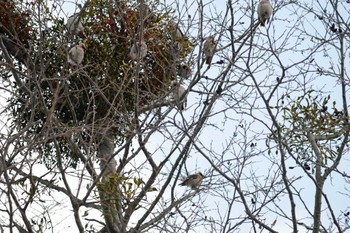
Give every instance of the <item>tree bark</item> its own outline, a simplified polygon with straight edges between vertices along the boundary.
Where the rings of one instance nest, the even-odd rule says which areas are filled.
[[[315,136],[309,131],[307,134],[308,139],[311,144],[313,150],[316,157],[316,168],[315,175],[316,183],[315,200],[314,204],[313,227],[313,233],[319,233],[320,228],[321,224],[321,215],[322,201],[322,197],[323,187],[325,179],[322,175],[322,154],[319,148],[315,139]]]
[[[99,186],[99,194],[101,202],[103,214],[105,219],[106,225],[106,229],[108,233],[120,233],[121,225],[122,224],[121,202],[120,204],[121,199],[120,197],[121,193],[117,184],[115,184],[115,188],[113,192],[107,192]],[[102,183],[108,182],[111,175],[116,175],[116,161],[113,156],[114,146],[114,134],[109,129],[105,134],[101,135],[101,140],[97,152],[97,156],[100,160],[100,166],[102,177]]]

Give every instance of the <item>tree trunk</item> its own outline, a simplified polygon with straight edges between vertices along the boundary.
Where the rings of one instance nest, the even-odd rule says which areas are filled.
[[[121,224],[122,224],[121,218],[122,216],[120,205],[121,198],[118,198],[121,193],[119,190],[119,186],[115,184],[113,191],[109,192],[103,187],[107,186],[111,176],[116,175],[116,161],[113,156],[114,146],[114,136],[110,129],[103,135],[101,135],[101,139],[98,148],[97,155],[100,160],[100,167],[102,174],[102,186],[98,186],[99,192],[103,213],[105,219],[106,225],[106,229],[108,233],[120,233],[122,228]]]
[[[315,139],[315,136],[310,132],[311,131],[307,132],[307,136],[311,145],[313,150],[316,157],[316,168],[315,175],[316,183],[315,200],[314,205],[313,226],[313,233],[319,233],[320,228],[321,224],[321,216],[322,200],[323,184],[324,186],[325,177],[322,176],[322,154],[319,148]]]

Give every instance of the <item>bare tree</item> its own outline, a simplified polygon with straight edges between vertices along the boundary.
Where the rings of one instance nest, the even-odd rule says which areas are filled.
[[[1,88],[3,96],[1,139],[1,230],[12,232],[60,232],[72,227],[76,232],[158,232],[344,232],[349,229],[349,201],[348,148],[350,127],[348,108],[349,76],[349,4],[345,1],[271,1],[274,15],[260,28],[256,11],[259,1],[179,1],[163,2],[156,0],[123,1],[119,0],[90,0],[74,4],[63,1],[53,1],[49,6],[40,1],[25,1],[5,0],[0,5]],[[205,176],[202,185],[192,188],[179,186],[185,177],[199,172]],[[76,59],[73,47],[79,44],[80,62],[68,62],[67,58]]]

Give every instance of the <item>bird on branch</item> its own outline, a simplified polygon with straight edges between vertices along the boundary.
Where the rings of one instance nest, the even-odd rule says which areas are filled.
[[[133,44],[130,50],[129,57],[132,60],[136,61],[138,56],[140,56],[140,59],[142,59],[146,57],[147,53],[147,44],[142,40],[141,42],[137,41]]]
[[[209,36],[205,41],[203,47],[203,51],[204,57],[206,61],[206,65],[207,63],[209,67],[212,61],[213,56],[214,56],[216,44],[215,40],[213,36]]]
[[[184,111],[186,107],[187,103],[186,89],[181,85],[180,84],[178,81],[174,80],[171,84],[172,96],[178,106],[178,107],[180,111]]]
[[[80,14],[79,13],[75,13],[68,18],[66,26],[70,35],[77,35],[83,38],[87,37],[86,36],[84,30],[84,28],[81,22]]]
[[[202,182],[204,178],[204,175],[200,172],[198,172],[198,173],[190,175],[184,179],[182,183],[178,184],[181,186],[187,186],[192,188],[193,189],[197,189],[200,185]]]
[[[74,66],[77,66],[81,64],[83,60],[84,56],[84,53],[86,48],[84,43],[81,43],[71,48],[68,53],[67,58],[68,63]]]
[[[258,14],[258,19],[260,23],[260,26],[265,26],[265,23],[268,23],[273,11],[271,4],[269,0],[260,0],[257,10]]]

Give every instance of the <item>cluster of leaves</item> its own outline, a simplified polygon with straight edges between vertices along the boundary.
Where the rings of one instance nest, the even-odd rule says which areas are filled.
[[[336,102],[332,102],[332,112],[328,111],[328,107],[331,96],[323,97],[314,94],[312,90],[303,95],[298,97],[296,100],[292,100],[289,96],[285,96],[281,99],[287,98],[290,106],[283,108],[284,112],[283,116],[286,123],[285,134],[287,136],[289,145],[292,150],[298,153],[298,157],[302,160],[307,160],[305,161],[313,160],[312,152],[307,135],[309,132],[316,136],[316,138],[324,138],[325,143],[334,140],[338,140],[340,139],[338,135],[341,135],[343,128],[344,117],[341,111],[336,108]],[[328,150],[323,152],[325,161],[329,158],[332,158],[335,151]],[[328,146],[323,147],[328,149]]]
[[[168,94],[170,81],[176,78],[176,73],[169,72],[174,65],[184,62],[187,55],[191,52],[193,45],[185,36],[180,42],[182,49],[177,62],[175,63],[171,48],[173,42],[172,33],[173,28],[168,26],[173,20],[169,12],[159,11],[156,7],[159,2],[140,5],[140,3],[128,1],[111,1],[93,0],[88,2],[81,14],[81,19],[85,27],[86,38],[84,42],[87,47],[83,63],[80,67],[70,67],[66,60],[66,54],[70,47],[80,42],[81,38],[69,36],[63,19],[56,19],[51,15],[45,18],[52,19],[50,27],[32,39],[33,43],[32,48],[39,53],[31,53],[35,69],[30,78],[22,77],[27,90],[18,87],[18,98],[11,100],[15,122],[22,128],[31,125],[29,137],[41,141],[37,144],[38,150],[48,158],[47,164],[54,164],[56,159],[50,156],[54,153],[60,153],[76,164],[78,156],[76,154],[86,149],[85,145],[96,139],[92,132],[101,131],[106,127],[112,127],[119,136],[119,142],[123,140],[136,104],[140,107],[151,104],[155,101],[164,101],[164,97]],[[148,47],[148,54],[141,62],[131,61],[128,56],[131,46],[142,36]],[[80,146],[75,149],[71,148],[72,143]],[[99,142],[93,141],[95,145]]]
[[[0,3],[0,33],[6,34],[12,40],[17,37],[21,43],[28,44],[28,40],[30,39],[30,33],[32,29],[29,25],[29,20],[30,16],[29,12],[20,12],[16,6],[15,1],[11,0],[2,0]]]
[[[303,132],[310,131],[314,133],[321,134],[334,133],[338,130],[342,130],[338,127],[341,126],[341,121],[343,121],[342,113],[337,110],[335,101],[332,107],[333,112],[331,114],[328,110],[328,103],[330,99],[329,94],[327,97],[323,98],[317,95],[314,97],[311,90],[302,96],[299,96],[296,100],[292,100],[289,96],[282,97],[290,99],[287,101],[292,106],[283,108],[284,112],[284,119],[291,124],[291,128]]]
[[[114,195],[118,197],[122,196],[117,192],[121,192],[124,199],[121,201],[122,209],[126,209],[129,205],[142,189],[145,183],[142,178],[132,177],[131,170],[123,175],[117,174],[112,175],[107,177],[109,178],[102,182],[98,182],[97,185],[100,191],[109,196]],[[150,192],[157,191],[156,187],[152,187],[147,191]]]
[[[174,62],[171,52],[171,28],[168,26],[171,19],[167,13],[160,12],[155,8],[151,8],[152,5],[159,5],[159,2],[142,5],[141,7],[139,3],[132,3],[129,1],[118,1],[118,7],[114,7],[115,1],[104,1],[96,0],[90,2],[85,17],[85,24],[87,28],[87,51],[85,63],[92,65],[88,72],[94,77],[100,77],[102,72],[103,79],[96,81],[103,86],[108,85],[112,87],[104,92],[107,97],[116,95],[116,93],[125,98],[121,99],[126,103],[126,111],[133,111],[134,107],[135,85],[135,80],[138,80],[138,89],[142,95],[140,105],[144,105],[163,96],[168,89],[170,81],[176,77],[169,71]],[[148,53],[141,64],[135,64],[135,62],[129,61],[128,55],[132,44],[139,40],[141,34],[148,47]],[[181,59],[185,58],[191,50],[190,43],[184,39],[183,43],[184,47]]]

